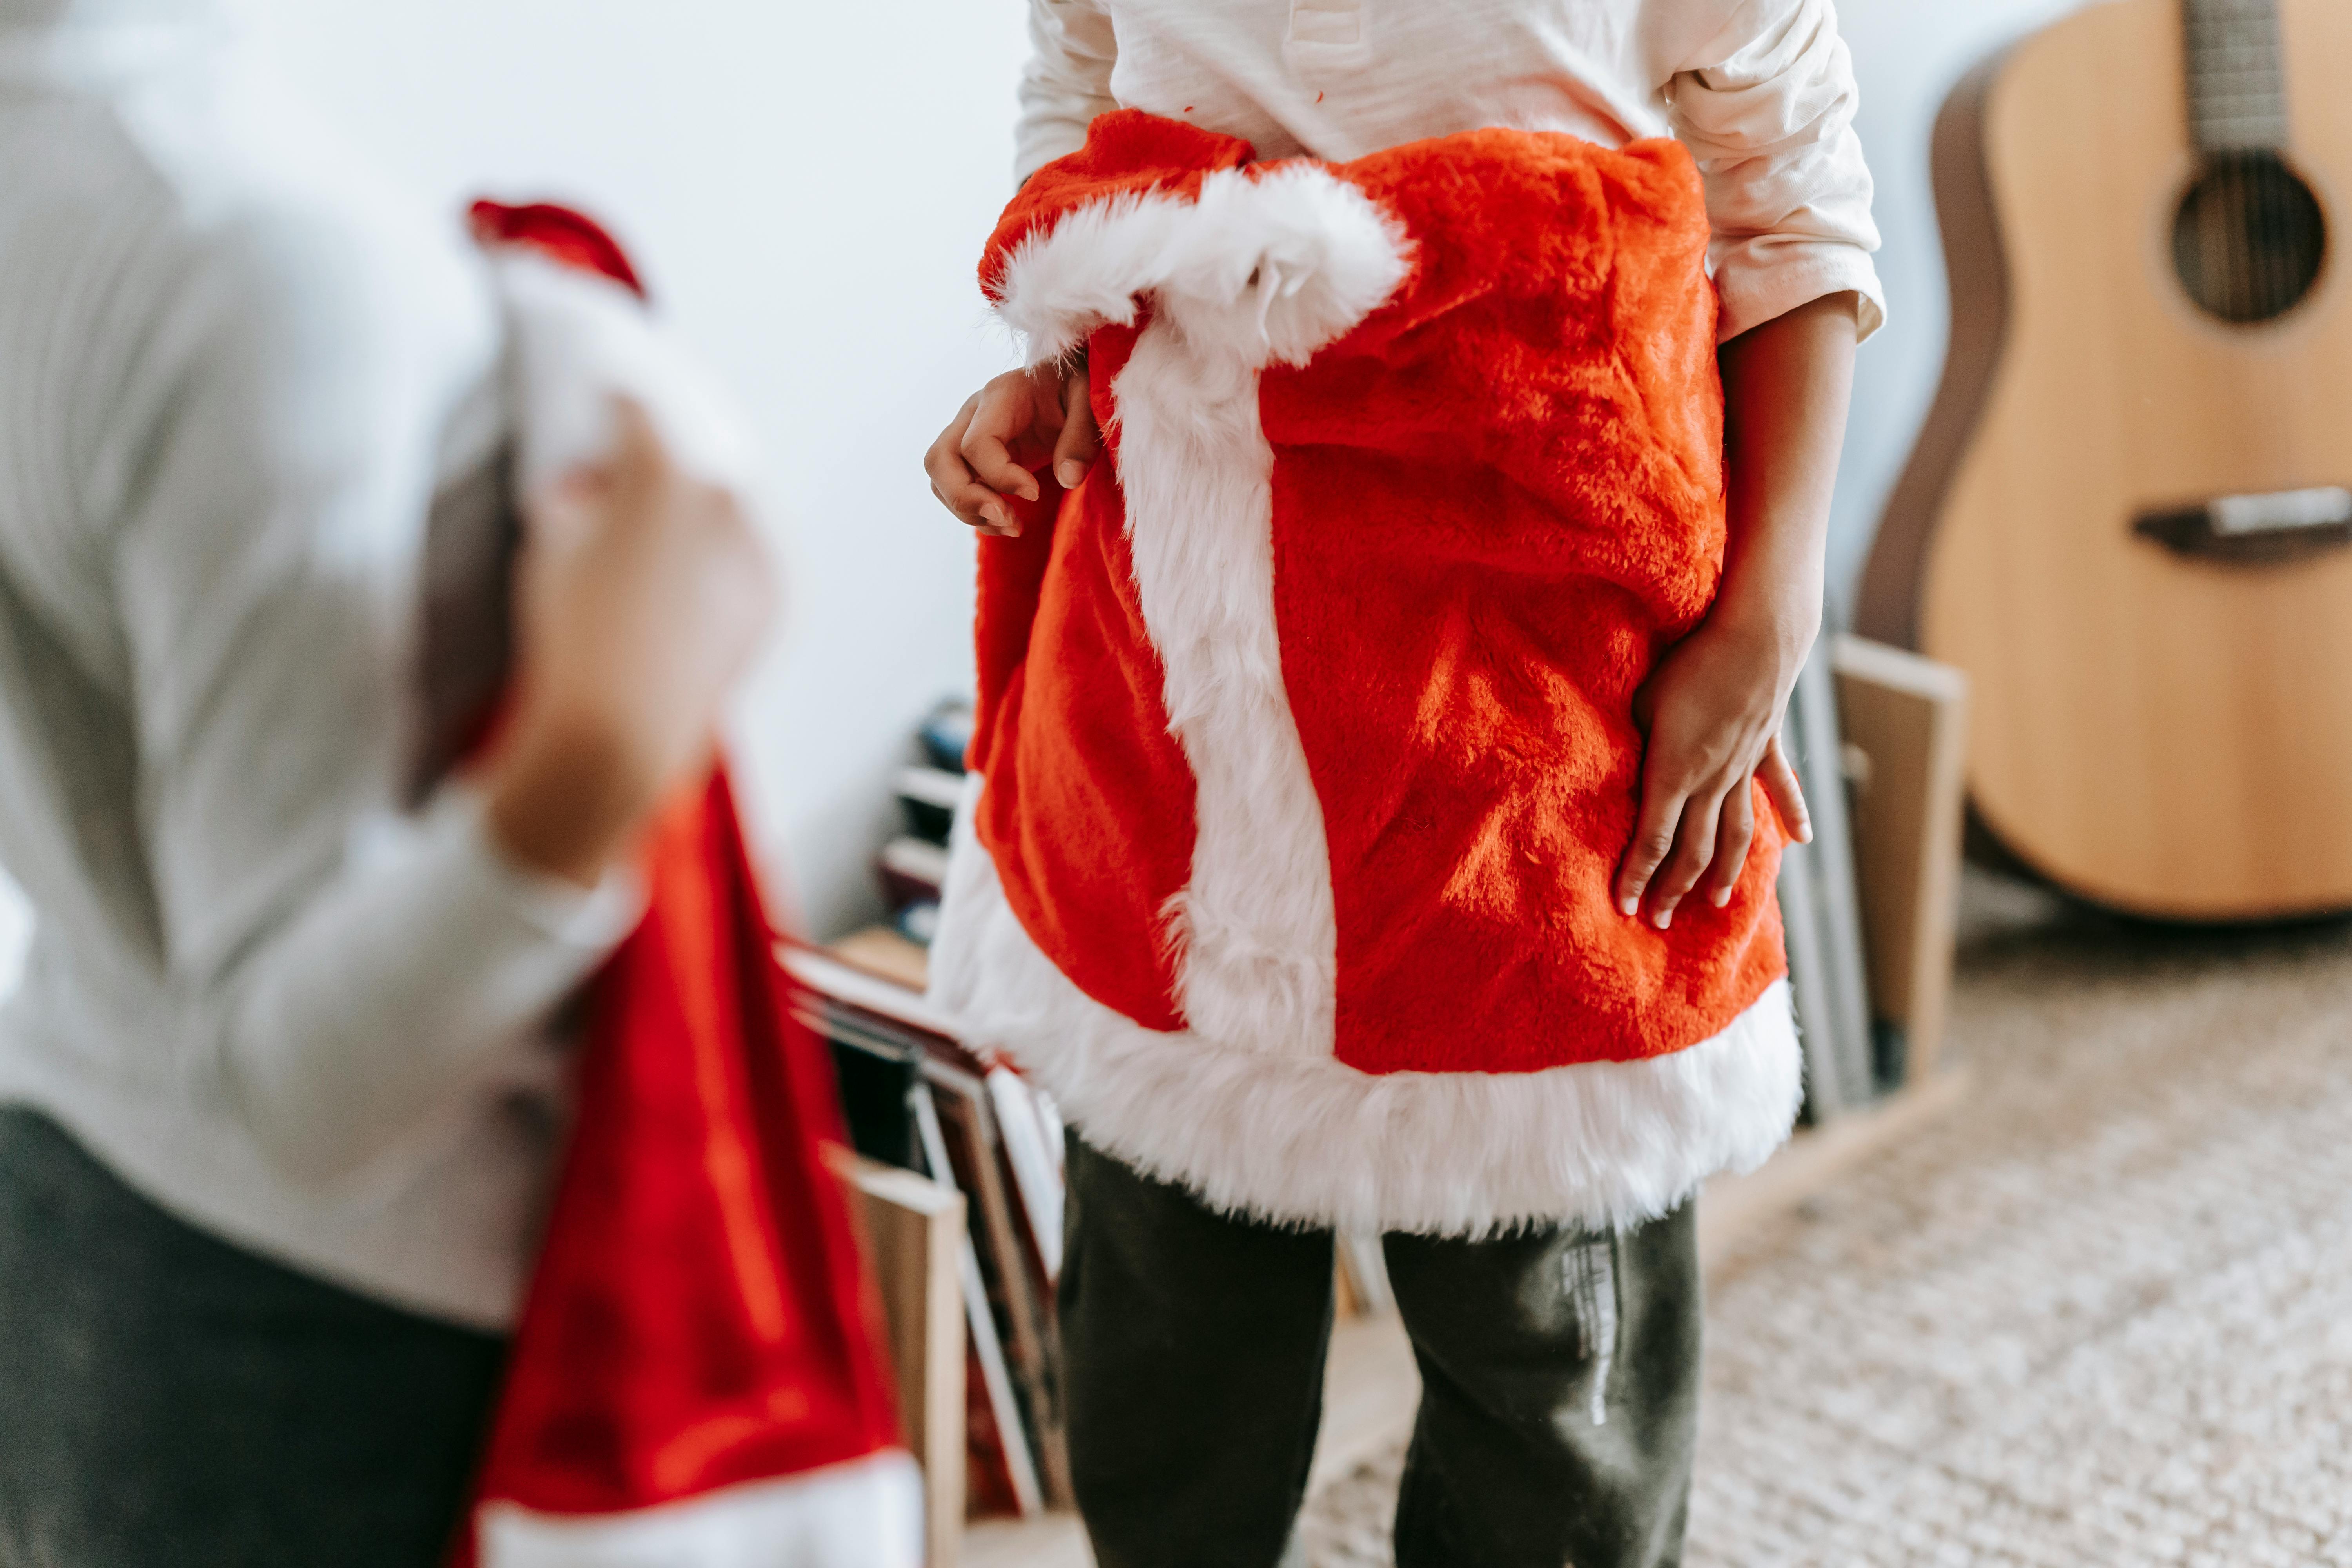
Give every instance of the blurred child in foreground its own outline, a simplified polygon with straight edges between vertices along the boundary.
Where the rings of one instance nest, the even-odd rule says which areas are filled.
[[[718,708],[762,634],[772,592],[761,552],[731,495],[687,476],[643,415],[624,410],[609,459],[529,495],[514,611],[514,694],[491,751],[412,811],[408,756],[426,519],[459,429],[504,384],[508,329],[488,267],[462,234],[383,198],[256,78],[208,0],[0,0],[0,857],[38,911],[27,975],[0,1023],[0,1562],[69,1568],[299,1563],[423,1568],[440,1561],[459,1512],[524,1279],[562,1112],[551,1015],[635,919],[630,847],[658,798],[706,765]]]

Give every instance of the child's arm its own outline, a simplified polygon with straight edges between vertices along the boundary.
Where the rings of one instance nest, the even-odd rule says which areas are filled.
[[[1860,304],[1854,293],[1840,293],[1799,307],[1728,342],[1719,355],[1725,385],[1728,542],[1719,595],[1703,624],[1668,654],[1637,697],[1636,715],[1647,730],[1641,808],[1632,846],[1621,868],[1616,898],[1625,914],[1637,914],[1646,896],[1650,921],[1664,930],[1681,899],[1701,885],[1717,906],[1727,901],[1745,863],[1755,828],[1751,779],[1759,779],[1785,823],[1801,840],[1810,838],[1809,818],[1795,778],[1777,742],[1781,719],[1798,672],[1819,631],[1823,591],[1826,527],[1850,395]]]

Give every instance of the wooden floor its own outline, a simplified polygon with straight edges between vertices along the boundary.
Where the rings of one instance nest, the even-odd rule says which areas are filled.
[[[961,1561],[962,1568],[1092,1568],[1093,1559],[1076,1515],[1057,1513],[1033,1521],[985,1521],[973,1524],[967,1532]]]
[[[1708,1184],[1700,1211],[1699,1245],[1704,1266],[1716,1269],[1759,1220],[1799,1205],[1873,1152],[1898,1141],[1966,1096],[1969,1080],[1965,1070],[1948,1069],[1931,1081],[1822,1128],[1803,1131],[1760,1170],[1745,1176],[1720,1177]],[[1421,1389],[1408,1338],[1394,1312],[1342,1321],[1335,1331],[1327,1372],[1324,1415],[1307,1490],[1349,1472],[1411,1429]],[[1093,1568],[1082,1529],[1074,1516],[1058,1514],[1034,1521],[987,1521],[971,1525],[966,1538],[962,1568]]]

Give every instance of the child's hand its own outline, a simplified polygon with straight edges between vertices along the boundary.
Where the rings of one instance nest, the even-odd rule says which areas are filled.
[[[966,403],[926,453],[925,464],[934,495],[963,522],[992,536],[1018,537],[1020,521],[1006,502],[1010,496],[1035,501],[1040,490],[1028,464],[1050,453],[1056,479],[1066,489],[1075,489],[1091,467],[1099,447],[1099,436],[1090,405],[1085,366],[1051,363],[998,375]]]
[[[1827,523],[1850,392],[1859,303],[1849,292],[1813,300],[1736,337],[1720,351],[1725,393],[1727,532],[1723,579],[1706,621],[1663,660],[1635,699],[1634,718],[1646,732],[1642,797],[1633,844],[1619,871],[1616,900],[1625,915],[1638,915],[1646,895],[1652,923],[1665,930],[1679,901],[1702,883],[1715,906],[1727,904],[1743,869],[1754,833],[1754,779],[1800,843],[1811,840],[1810,820],[1797,781],[1777,741],[1789,694],[1819,629]]]
[[[1719,908],[1727,902],[1743,868],[1756,830],[1751,779],[1760,779],[1770,801],[1799,842],[1811,840],[1810,820],[1799,784],[1778,743],[1781,719],[1801,656],[1791,658],[1788,637],[1750,632],[1739,624],[1711,620],[1672,650],[1635,697],[1635,718],[1646,730],[1642,799],[1633,842],[1619,872],[1616,900],[1623,913],[1636,916],[1647,894],[1651,923],[1666,930],[1678,902],[1703,881],[1707,898]]]
[[[638,405],[622,404],[614,452],[530,502],[517,574],[514,710],[484,778],[489,820],[507,849],[534,868],[591,886],[626,847],[664,795],[708,763],[723,702],[764,637],[778,595],[766,549],[735,497],[681,469]]]

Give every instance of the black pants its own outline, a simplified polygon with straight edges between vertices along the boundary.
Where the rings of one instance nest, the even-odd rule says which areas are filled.
[[[1702,1300],[1692,1206],[1625,1235],[1549,1229],[1475,1243],[1394,1234],[1383,1240],[1388,1270],[1424,1384],[1395,1521],[1399,1568],[1672,1568],[1680,1559],[1697,1409]],[[1080,1506],[1101,1568],[1276,1568],[1303,1499],[1320,1410],[1324,1361],[1333,1314],[1333,1241],[1328,1233],[1285,1230],[1216,1215],[1180,1189],[1155,1182],[1072,1138],[1068,1241],[1060,1290],[1072,1459]]]
[[[0,1568],[438,1568],[457,1522],[501,1366],[502,1341],[397,1311],[257,1258],[183,1224],[129,1189],[47,1118],[0,1110]]]

